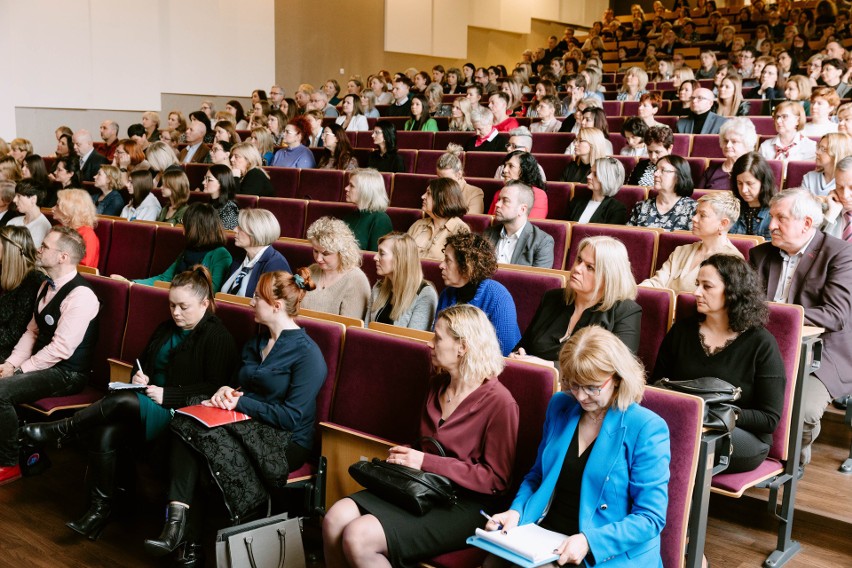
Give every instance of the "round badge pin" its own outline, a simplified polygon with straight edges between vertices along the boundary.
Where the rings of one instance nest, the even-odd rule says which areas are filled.
[[[45,322],[49,325],[53,325],[55,321],[53,317],[50,315],[46,315],[45,318]]]

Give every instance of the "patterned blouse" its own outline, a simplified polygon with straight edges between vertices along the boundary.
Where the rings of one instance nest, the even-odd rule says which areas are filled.
[[[237,205],[233,200],[228,200],[224,206],[218,207],[214,204],[223,227],[226,230],[234,230],[238,223],[238,219],[239,209]]]
[[[655,198],[651,198],[638,202],[634,207],[627,225],[654,228],[661,228],[667,231],[678,230],[692,230],[692,220],[696,207],[696,201],[689,197],[681,197],[667,213],[663,214],[658,211]]]

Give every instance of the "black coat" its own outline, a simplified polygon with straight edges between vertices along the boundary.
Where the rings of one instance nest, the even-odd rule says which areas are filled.
[[[625,225],[629,216],[625,205],[612,197],[604,197],[598,208],[593,214],[588,222],[593,223],[600,223],[616,225]],[[569,204],[568,221],[578,221],[590,200],[587,198],[574,198]]]

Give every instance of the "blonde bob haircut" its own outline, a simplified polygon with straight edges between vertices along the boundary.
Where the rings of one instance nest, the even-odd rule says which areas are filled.
[[[466,304],[457,304],[444,309],[436,315],[436,322],[442,320],[446,322],[450,336],[459,341],[465,346],[466,350],[459,363],[459,371],[462,382],[468,386],[474,386],[491,377],[496,377],[501,374],[505,366],[505,360],[502,355],[494,327],[485,314],[479,308]]]
[[[362,260],[357,240],[348,225],[343,221],[334,217],[326,216],[317,220],[308,228],[306,236],[308,240],[313,241],[325,250],[339,255],[340,261],[340,270],[344,272],[353,268],[360,267]]]
[[[595,236],[584,238],[579,245],[575,262],[579,262],[580,255],[587,247],[591,247],[595,254],[595,294],[602,299],[598,311],[606,311],[613,307],[617,302],[625,300],[634,300],[637,294],[637,290],[626,248],[622,242],[609,236]],[[565,291],[565,304],[571,304],[575,298],[575,292],[567,285]]]
[[[79,189],[66,189],[57,192],[57,203],[54,209],[54,216],[62,225],[73,229],[77,229],[84,226],[95,227],[97,223],[97,215],[94,203],[90,195],[87,191]]]
[[[798,118],[797,131],[802,131],[806,123],[806,114],[801,102],[793,101],[785,101],[777,105],[773,113],[773,117],[777,117],[781,113],[787,111],[797,116]]]
[[[821,139],[826,141],[828,148],[828,155],[832,157],[835,168],[840,161],[848,156],[852,155],[852,134],[839,132],[825,134]]]
[[[276,241],[280,236],[281,231],[279,222],[275,216],[269,210],[258,208],[246,208],[240,210],[238,216],[238,225],[242,231],[248,235],[251,245],[256,247],[267,246]]]
[[[639,82],[638,91],[640,92],[645,90],[649,79],[646,71],[639,67],[634,66],[629,68],[624,75],[622,87],[619,89],[619,93],[628,93],[628,88],[627,83],[629,77],[637,77]]]
[[[372,315],[373,319],[384,306],[391,302],[393,306],[390,317],[394,321],[399,320],[402,315],[411,308],[417,297],[423,278],[423,274],[416,242],[408,233],[392,232],[385,235],[378,240],[379,245],[386,241],[391,241],[391,247],[393,258],[393,271],[391,275],[384,278],[378,283],[378,293]]]
[[[609,407],[625,411],[631,404],[641,402],[645,386],[645,373],[643,365],[624,343],[613,333],[599,326],[587,326],[574,333],[561,349],[559,359],[559,364],[563,391],[569,391],[568,385],[587,386],[598,386],[612,378],[614,388]]]
[[[798,87],[799,96],[798,101],[809,101],[812,93],[812,86],[809,81],[808,78],[802,75],[794,75],[789,77],[786,84],[794,84]]]
[[[231,154],[245,158],[249,165],[249,170],[257,168],[268,178],[270,177],[267,172],[262,168],[262,158],[260,153],[256,147],[249,142],[241,142],[231,147]]]
[[[33,146],[30,140],[22,138],[14,138],[9,144],[11,150],[21,151],[25,151],[28,156],[33,154]]]
[[[382,175],[377,170],[370,168],[357,169],[350,175],[350,182],[358,191],[358,195],[356,205],[359,210],[370,212],[382,212],[387,210],[389,203],[387,193]]]
[[[0,229],[0,250],[2,250],[2,266],[0,266],[0,290],[7,292],[18,288],[23,281],[34,268],[36,261],[36,251],[30,231],[26,227],[8,225]]]
[[[713,191],[704,195],[697,200],[698,204],[707,203],[719,217],[729,220],[729,228],[735,224],[739,218],[740,214],[740,201],[731,191]]]
[[[160,141],[156,141],[151,144],[145,152],[146,159],[154,170],[158,172],[164,172],[170,166],[175,165],[179,165],[178,157],[173,148],[164,142]]]
[[[1,158],[0,159],[0,181],[5,181],[16,182],[22,180],[22,174],[21,169],[16,160],[10,154]]]
[[[576,138],[577,141],[584,140],[590,144],[591,150],[590,149],[589,163],[596,163],[598,159],[607,157],[607,151],[609,147],[607,140],[603,132],[597,128],[580,128]]]
[[[101,166],[100,170],[104,172],[108,180],[108,185],[110,190],[119,190],[123,187],[120,169],[115,166],[106,164]]]

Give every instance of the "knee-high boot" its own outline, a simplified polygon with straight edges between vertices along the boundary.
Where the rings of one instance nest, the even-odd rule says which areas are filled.
[[[104,422],[103,399],[75,413],[71,417],[52,422],[27,424],[21,428],[21,435],[37,444],[46,444],[54,441],[60,448],[62,443],[77,435],[82,431]]]
[[[106,452],[90,452],[89,456],[90,500],[89,507],[82,517],[66,524],[70,528],[76,532],[87,537],[91,540],[97,540],[111,515],[115,488],[115,481],[117,457],[117,451],[108,451]]]

